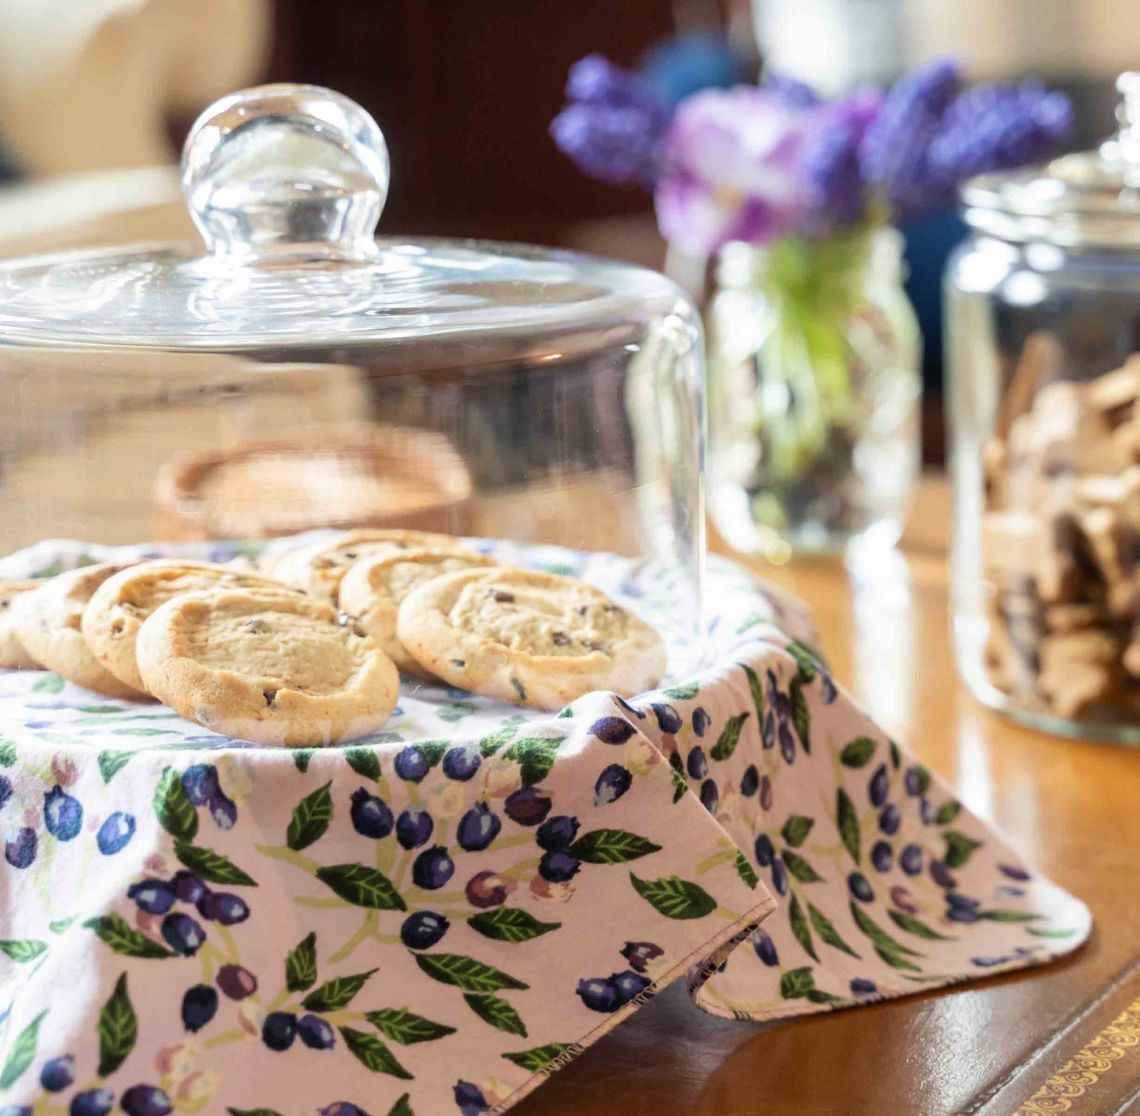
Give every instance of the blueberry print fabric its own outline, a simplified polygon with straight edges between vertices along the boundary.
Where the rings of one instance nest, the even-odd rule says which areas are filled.
[[[708,653],[703,670],[681,656],[692,649],[677,586],[649,566],[610,556],[486,543],[484,548],[519,564],[582,575],[654,622],[677,652],[664,688],[629,701],[591,693],[556,715],[520,711],[453,690],[405,681],[399,707],[384,730],[346,747],[294,751],[260,748],[210,734],[157,704],[104,699],[44,672],[0,672],[0,1112],[4,1116],[158,1116],[175,1111],[293,1116],[471,1116],[506,1109],[674,979],[684,976],[699,1007],[718,1015],[763,1020],[848,1007],[1045,962],[1075,948],[1090,932],[1087,908],[1028,866],[934,776],[873,724],[826,671],[806,612],[723,560],[710,562]],[[53,542],[3,560],[0,577],[42,574],[124,552]]]

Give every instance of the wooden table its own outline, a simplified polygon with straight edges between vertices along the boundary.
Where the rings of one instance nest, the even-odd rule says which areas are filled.
[[[920,489],[913,521],[896,562],[880,564],[872,575],[851,575],[836,561],[796,562],[780,569],[754,567],[813,606],[833,670],[883,724],[954,785],[962,801],[1001,830],[1045,873],[1089,903],[1096,923],[1091,941],[1073,957],[1052,966],[943,991],[773,1026],[732,1022],[711,1018],[692,1006],[680,981],[611,1033],[515,1109],[519,1116],[771,1116],[833,1113],[920,1116],[1059,1112],[1113,1114],[1140,1109],[1140,753],[1117,746],[1055,739],[1019,727],[971,699],[955,674],[949,641],[946,552],[949,498],[945,482],[929,478]]]

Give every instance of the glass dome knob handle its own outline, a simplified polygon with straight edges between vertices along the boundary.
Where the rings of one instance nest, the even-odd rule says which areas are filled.
[[[212,254],[242,263],[298,255],[342,259],[370,259],[376,255],[374,232],[387,195],[391,167],[384,137],[373,118],[355,102],[331,90],[308,85],[272,84],[236,92],[215,102],[194,122],[182,154],[182,186],[190,211]]]

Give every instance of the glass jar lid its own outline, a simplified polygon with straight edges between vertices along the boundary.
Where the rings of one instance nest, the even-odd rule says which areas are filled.
[[[1011,241],[1046,241],[1065,247],[1085,246],[1132,251],[1140,245],[1140,71],[1121,74],[1116,84],[1121,97],[1117,112],[1120,130],[1096,150],[1062,156],[1046,164],[1008,172],[985,174],[969,180],[962,189],[965,219],[973,228]]]
[[[0,264],[0,338],[30,343],[168,348],[239,349],[407,341],[416,337],[492,333],[520,336],[641,318],[684,301],[674,284],[649,270],[568,252],[473,241],[374,239],[374,231],[389,190],[389,155],[379,126],[360,106],[333,91],[309,85],[275,84],[238,92],[216,102],[194,123],[182,155],[182,181],[185,198],[206,245],[145,245],[28,258]]]

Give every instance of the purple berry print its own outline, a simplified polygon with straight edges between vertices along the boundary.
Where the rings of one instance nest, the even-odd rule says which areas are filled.
[[[115,855],[126,847],[135,833],[136,827],[135,818],[130,814],[117,811],[107,817],[98,831],[96,837],[97,846],[103,855]]]
[[[67,1109],[67,1116],[106,1116],[115,1106],[115,1095],[110,1089],[89,1089],[81,1093],[76,1093]]]
[[[775,854],[773,845],[769,837],[765,834],[761,834],[756,838],[754,850],[756,862],[760,867],[765,868],[771,865]]]
[[[293,1044],[297,1027],[296,1016],[286,1012],[277,1011],[267,1014],[262,1027],[262,1039],[265,1045],[274,1051],[281,1052],[289,1049]]]
[[[998,864],[999,870],[1008,878],[1023,882],[1030,880],[1031,876],[1027,870],[1014,865]]]
[[[774,888],[779,895],[783,896],[787,894],[789,886],[789,879],[786,867],[782,858],[776,855],[773,860],[771,868],[771,874]]]
[[[792,733],[789,720],[781,717],[779,724],[778,732],[781,756],[788,765],[794,763],[795,755],[795,739]]]
[[[920,802],[920,814],[921,820],[924,825],[929,825],[933,824],[936,812],[931,802],[924,796]]]
[[[711,720],[709,715],[703,707],[698,707],[693,711],[691,723],[694,733],[699,737],[703,737],[710,726]]]
[[[913,766],[907,769],[904,775],[904,785],[907,793],[912,796],[922,795],[929,784],[929,775],[924,768]]]
[[[78,835],[82,825],[83,809],[78,800],[65,792],[59,785],[45,793],[43,811],[45,826],[51,835],[61,841],[70,841]]]
[[[762,749],[769,750],[774,747],[776,736],[775,720],[773,715],[770,711],[765,718],[762,730]]]
[[[505,902],[509,892],[506,880],[499,873],[489,870],[484,870],[471,877],[465,888],[465,894],[469,904],[480,909],[487,909],[498,906]]]
[[[40,1075],[41,1086],[48,1092],[60,1092],[68,1088],[73,1084],[75,1075],[75,1060],[73,1055],[68,1054],[50,1060],[43,1065]]]
[[[872,981],[861,978],[856,978],[851,980],[850,985],[850,989],[853,995],[857,997],[872,995],[877,992],[877,987]]]
[[[619,1006],[623,1006],[642,993],[651,983],[648,978],[636,972],[627,970],[623,972],[611,975],[610,980],[617,992],[619,1002]]]
[[[179,913],[167,914],[161,925],[161,933],[167,943],[175,952],[188,956],[194,955],[206,939],[206,935],[200,924],[190,917]]]
[[[892,849],[888,842],[880,840],[873,845],[870,856],[872,864],[877,871],[884,873],[890,870],[893,858]]]
[[[479,768],[482,762],[478,744],[474,742],[469,744],[453,747],[446,752],[443,758],[442,767],[445,776],[456,781],[466,781],[471,779]]]
[[[616,703],[633,716],[639,720],[644,719],[646,715],[643,709],[633,705],[623,697],[615,696]]]
[[[711,814],[715,815],[719,805],[719,793],[716,782],[711,779],[706,779],[701,785],[699,795],[700,800],[705,809]]]
[[[120,1105],[126,1116],[166,1116],[173,1110],[168,1096],[163,1090],[155,1086],[140,1084],[127,1089],[120,1098]]]
[[[869,882],[861,872],[852,872],[848,877],[848,886],[851,894],[861,902],[868,903],[872,901],[874,897],[873,890]]]
[[[632,782],[631,773],[624,767],[618,764],[613,764],[606,767],[599,776],[596,782],[594,799],[595,805],[601,806],[614,802],[627,792]]]
[[[204,806],[221,790],[216,769],[213,765],[201,764],[194,764],[186,769],[181,776],[182,785],[192,804],[196,807]]]
[[[821,682],[820,687],[820,693],[822,701],[826,704],[832,704],[835,700],[837,696],[837,689],[831,675],[824,671],[820,671]]]
[[[552,883],[565,883],[574,877],[580,869],[580,861],[567,853],[559,850],[554,850],[545,853],[540,861],[538,870],[542,878]]]
[[[12,785],[10,779],[4,775],[0,775],[0,810],[4,807],[11,797],[12,793]]]
[[[428,890],[436,890],[445,886],[454,873],[454,864],[444,847],[436,846],[419,854],[414,862],[412,872],[414,882],[417,887]]]
[[[255,975],[243,966],[235,964],[226,964],[219,968],[215,979],[220,990],[230,999],[237,1001],[242,1000],[256,992],[258,985]]]
[[[305,1045],[313,1049],[322,1050],[331,1049],[335,1044],[335,1033],[332,1026],[319,1016],[312,1014],[306,1014],[301,1016],[297,1023],[297,1033]]]
[[[410,806],[401,813],[396,823],[396,835],[398,843],[405,849],[419,848],[430,839],[434,826],[433,820],[428,812],[420,807]]]
[[[689,753],[686,764],[686,769],[690,778],[697,780],[704,779],[708,773],[708,762],[702,747],[696,746]]]
[[[950,907],[956,908],[977,909],[980,905],[979,901],[953,891],[946,894],[945,898]]]
[[[663,733],[674,734],[681,729],[683,722],[673,705],[661,703],[653,703],[651,707],[656,717],[660,729]]]
[[[381,839],[388,836],[392,831],[394,823],[391,810],[382,799],[369,793],[363,786],[352,793],[351,799],[350,816],[353,827],[357,833],[368,838]]]
[[[966,924],[973,923],[979,920],[980,916],[978,912],[974,907],[964,906],[952,906],[947,909],[946,916],[950,921]]]
[[[633,942],[627,941],[620,952],[632,969],[639,973],[644,973],[649,962],[663,955],[664,951],[660,946],[649,942]]]
[[[890,896],[892,904],[899,909],[907,913],[914,914],[918,913],[918,908],[910,893],[905,887],[895,885],[890,891]]]
[[[749,797],[757,792],[761,778],[755,765],[750,765],[745,771],[741,779],[740,788],[741,795],[745,797]]]
[[[904,872],[909,875],[915,875],[921,872],[923,860],[922,849],[917,845],[912,843],[905,846],[899,855],[899,865]]]
[[[622,718],[614,716],[608,716],[595,721],[590,728],[590,733],[604,743],[614,745],[624,744],[638,731],[629,722]]]
[[[407,948],[420,950],[429,948],[439,942],[445,935],[449,927],[449,921],[444,915],[429,911],[418,911],[408,916],[401,926],[400,935],[403,943]]]
[[[550,851],[564,849],[574,841],[580,827],[578,818],[564,815],[556,815],[548,819],[540,825],[536,833],[536,842],[543,850]]]
[[[604,978],[579,979],[576,991],[585,1006],[591,1010],[604,1013],[612,1013],[620,1007],[620,997],[611,980]]]
[[[218,1008],[219,998],[216,990],[209,985],[199,984],[188,989],[183,996],[181,1007],[181,1019],[186,1030],[193,1033],[198,1031],[212,1020]]]
[[[177,898],[181,901],[196,904],[208,891],[206,884],[195,874],[185,869],[181,869],[172,877],[171,885]]]
[[[34,861],[38,846],[38,839],[35,830],[25,827],[18,830],[15,835],[6,842],[5,851],[5,859],[13,868],[22,869],[29,867]]]
[[[129,887],[126,895],[135,902],[141,910],[151,914],[165,914],[173,905],[176,897],[173,888],[165,882],[157,879],[146,879]]]
[[[480,802],[469,809],[460,820],[457,828],[456,839],[461,848],[468,851],[482,851],[492,843],[501,831],[502,823],[496,814],[484,803]]]
[[[481,1090],[473,1083],[459,1080],[453,1088],[454,1100],[460,1111],[460,1116],[481,1116],[489,1111],[489,1107]]]
[[[897,806],[893,804],[887,804],[880,813],[879,818],[879,826],[882,832],[889,836],[897,833],[901,824],[901,814]]]
[[[527,787],[514,792],[507,797],[504,803],[504,809],[509,818],[518,824],[526,826],[537,826],[546,818],[551,808],[552,800],[536,787]]]
[[[115,1097],[113,1092],[106,1088],[97,1088],[77,1093],[72,1097],[68,1111],[70,1116],[108,1116],[113,1109]]]
[[[752,942],[754,950],[759,959],[767,966],[774,967],[779,964],[777,949],[771,937],[764,930],[755,930],[752,936]]]
[[[210,813],[216,825],[223,830],[230,830],[237,821],[237,811],[235,803],[219,790],[212,795],[207,804]]]
[[[394,763],[396,773],[401,779],[415,783],[420,782],[428,772],[430,765],[422,749],[415,745],[410,745],[397,754]]]
[[[773,804],[773,797],[772,784],[769,777],[766,775],[761,778],[760,784],[759,797],[760,804],[763,810],[767,811],[771,809]]]
[[[882,807],[886,801],[889,793],[889,775],[885,764],[880,764],[870,780],[868,789],[871,805],[877,808]]]
[[[212,892],[207,894],[197,903],[197,910],[202,917],[225,926],[234,925],[244,921],[249,917],[250,909],[243,899],[234,894]]]
[[[931,877],[935,883],[944,888],[952,888],[956,886],[956,879],[943,860],[931,860],[929,867],[929,872]]]
[[[318,1110],[318,1116],[369,1116],[369,1114],[351,1102],[342,1101],[323,1107]]]

